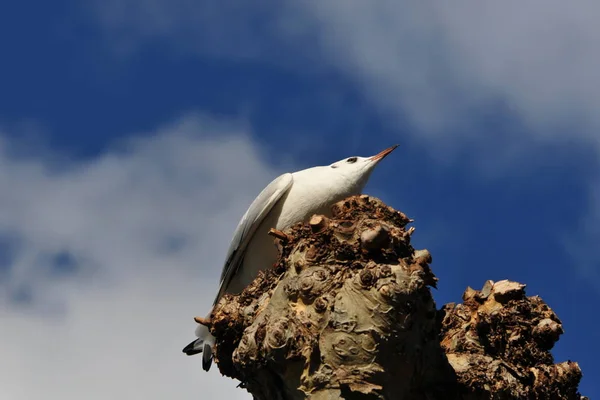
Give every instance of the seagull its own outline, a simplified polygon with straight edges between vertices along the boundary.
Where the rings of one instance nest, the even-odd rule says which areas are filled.
[[[278,255],[272,238],[267,234],[271,228],[284,230],[299,222],[307,221],[314,214],[329,215],[332,204],[351,196],[361,193],[376,165],[399,145],[394,145],[370,157],[351,156],[327,166],[318,166],[291,173],[286,173],[273,180],[255,199],[241,219],[233,235],[221,274],[219,288],[213,303],[212,309],[225,293],[238,294],[255,279],[260,270],[268,268],[274,264]],[[187,355],[203,353],[202,364],[204,370],[208,371],[211,366],[215,339],[210,332],[207,324],[213,309],[205,319],[196,317],[197,327],[195,333],[197,337],[182,350]]]

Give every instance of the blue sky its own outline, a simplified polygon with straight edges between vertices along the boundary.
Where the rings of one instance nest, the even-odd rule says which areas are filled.
[[[370,155],[396,142],[402,146],[380,166],[365,190],[415,219],[414,245],[431,250],[440,287],[434,294],[439,305],[458,300],[466,286],[480,288],[486,280],[512,279],[527,284],[528,295],[540,295],[559,315],[566,331],[553,352],[557,361],[578,360],[585,374],[580,391],[593,398],[600,392],[592,377],[599,374],[595,312],[600,299],[599,221],[600,88],[600,31],[592,16],[600,7],[591,1],[571,9],[557,1],[490,5],[465,0],[452,7],[431,3],[338,1],[302,3],[262,1],[251,7],[228,1],[199,5],[187,0],[109,0],[77,4],[67,1],[44,2],[31,0],[0,5],[0,236],[0,316],[9,322],[0,339],[11,344],[0,383],[5,398],[24,399],[50,393],[59,398],[79,398],[91,390],[100,398],[112,395],[161,399],[173,390],[193,399],[200,385],[215,394],[249,398],[232,381],[200,371],[199,361],[180,356],[180,347],[191,340],[191,316],[205,312],[213,296],[225,248],[239,217],[257,192],[279,173],[332,162],[351,155]],[[96,373],[110,376],[110,384],[97,384]]]

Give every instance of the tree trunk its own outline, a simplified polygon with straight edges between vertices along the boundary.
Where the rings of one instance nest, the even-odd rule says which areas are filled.
[[[217,339],[215,358],[222,374],[237,379],[258,400],[329,399],[474,399],[582,399],[577,390],[582,371],[574,361],[554,364],[550,350],[562,332],[560,320],[539,297],[525,297],[524,285],[510,281],[486,282],[481,292],[468,288],[463,296],[464,304],[449,304],[437,311],[430,290],[438,281],[429,268],[431,257],[427,250],[414,250],[409,241],[414,228],[404,228],[411,220],[374,198],[364,195],[349,198],[332,206],[332,218],[314,216],[309,223],[296,225],[285,232],[272,232],[281,255],[275,266],[262,274],[239,295],[225,295],[214,309],[210,329]]]

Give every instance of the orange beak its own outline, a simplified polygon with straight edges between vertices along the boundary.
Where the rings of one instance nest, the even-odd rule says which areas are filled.
[[[384,158],[389,154],[395,149],[399,146],[398,145],[394,145],[390,147],[371,157],[370,158],[371,161],[378,161]]]

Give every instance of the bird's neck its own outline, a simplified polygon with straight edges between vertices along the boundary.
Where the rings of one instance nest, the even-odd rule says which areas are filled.
[[[352,195],[360,194],[364,185],[358,185],[354,182],[348,179],[344,179],[338,175],[331,174],[330,171],[325,170],[318,174],[312,173],[303,173],[304,171],[294,174],[294,179],[292,187],[288,195],[292,203],[312,214],[317,213],[321,213],[328,214],[332,204],[345,198]]]

